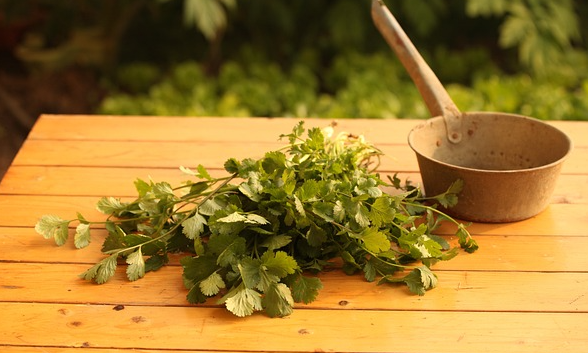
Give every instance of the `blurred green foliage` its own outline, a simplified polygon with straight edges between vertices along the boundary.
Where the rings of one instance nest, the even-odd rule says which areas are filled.
[[[74,2],[64,0],[0,1],[8,17],[30,12],[34,5],[47,15],[42,26],[37,26],[37,41],[24,41],[20,56],[34,68],[54,68],[66,65],[93,65],[101,73],[107,93],[99,113],[210,116],[311,116],[331,118],[425,118],[429,115],[415,86],[373,25],[370,14],[370,0],[305,0],[289,1],[267,0],[81,0]],[[581,0],[454,0],[384,0],[461,109],[512,112],[548,119],[588,120],[588,27],[579,20],[588,16],[588,3]]]

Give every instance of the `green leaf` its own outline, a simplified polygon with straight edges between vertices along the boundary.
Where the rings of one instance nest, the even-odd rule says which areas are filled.
[[[113,197],[102,197],[98,202],[96,206],[97,210],[107,215],[118,215],[122,212],[126,210],[128,204],[122,202],[118,199]]]
[[[437,283],[437,276],[428,268],[424,266],[416,268],[408,275],[404,278],[404,281],[412,292],[419,295],[424,295],[426,290],[429,290],[436,287]]]
[[[206,251],[203,241],[201,237],[196,237],[194,240],[194,250],[196,255],[201,256],[199,255],[204,255]]]
[[[363,268],[364,276],[368,282],[372,282],[375,281],[376,277],[377,272],[376,274],[377,269],[376,266],[374,266],[373,262],[377,260],[370,258],[371,259],[364,263]]]
[[[326,231],[322,228],[313,223],[312,222],[306,234],[306,238],[308,242],[311,246],[317,247],[319,246],[328,240],[328,237]]]
[[[126,272],[127,277],[130,281],[134,281],[141,278],[145,275],[145,263],[142,252],[140,246],[136,251],[128,255],[126,259],[126,263],[128,264]]]
[[[391,224],[394,222],[396,211],[392,204],[392,199],[386,195],[381,197],[378,197],[370,207],[369,216],[374,227],[379,227],[385,224]]]
[[[262,302],[263,307],[270,317],[281,317],[290,315],[293,310],[294,301],[290,290],[284,283],[273,283],[265,290]]]
[[[464,185],[463,180],[459,179],[452,183],[446,192],[442,194],[435,197],[435,198],[443,207],[448,208],[455,206],[458,202],[458,198],[457,194],[462,190]]]
[[[317,181],[310,179],[312,180],[307,180],[299,187],[295,193],[299,200],[303,202],[308,201],[312,201],[316,197],[320,190],[320,187]]]
[[[503,15],[506,11],[511,0],[494,0],[490,1],[486,0],[468,0],[466,3],[466,11],[467,15],[471,17],[482,16],[496,16]]]
[[[206,38],[207,40],[212,41],[220,30],[226,27],[227,17],[226,11],[224,5],[231,8],[235,7],[235,1],[222,0],[222,2],[218,0],[185,0],[183,13],[184,17],[184,23],[187,25],[195,25]]]
[[[152,189],[151,185],[145,181],[139,178],[137,178],[134,183],[136,189],[138,193],[139,197],[145,197]]]
[[[384,283],[393,283],[404,282],[408,287],[410,291],[420,296],[424,295],[426,291],[435,288],[437,284],[437,277],[428,267],[424,266],[419,267],[415,268],[407,275],[403,277],[398,278],[390,276],[386,276],[382,278],[379,282],[379,284]]]
[[[105,227],[109,234],[105,240],[102,245],[101,251],[104,253],[108,253],[108,252],[113,250],[122,248],[125,246],[124,239],[126,235],[124,231],[121,227],[112,222],[109,221],[105,223]]]
[[[273,251],[273,250],[281,248],[291,243],[292,241],[292,237],[287,235],[272,235],[264,240],[260,245],[261,247],[265,247],[269,251]]]
[[[289,141],[291,145],[295,144],[298,138],[303,134],[305,130],[304,125],[304,121],[301,120],[294,126],[291,133],[286,135],[284,134],[280,135],[280,139],[285,138],[283,137],[288,137]]]
[[[316,202],[312,204],[312,210],[317,216],[321,217],[324,221],[329,222],[334,222],[335,220],[333,217],[334,212],[333,211],[333,205],[329,203],[323,202]]]
[[[200,282],[199,287],[203,294],[207,296],[213,296],[219,293],[221,289],[227,287],[221,276],[216,272],[214,272],[208,277]]]
[[[361,204],[356,208],[356,212],[354,216],[355,221],[359,224],[359,226],[364,228],[369,227],[370,223],[370,215],[368,210],[366,206],[362,204]]]
[[[74,238],[74,243],[75,247],[79,249],[88,246],[90,242],[90,225],[86,223],[80,223],[76,228],[76,232]]]
[[[478,248],[478,245],[475,239],[472,238],[470,234],[467,230],[465,225],[459,223],[457,233],[456,235],[458,236],[458,241],[460,245],[466,252],[471,253],[475,252]]]
[[[153,192],[156,198],[163,199],[173,198],[175,197],[172,186],[167,182],[158,182],[153,185]]]
[[[118,255],[114,254],[102,260],[91,268],[80,274],[80,278],[87,280],[94,280],[97,284],[102,284],[109,280],[115,273],[117,265],[117,261]]]
[[[247,217],[242,214],[238,212],[233,212],[227,216],[217,219],[216,222],[227,223],[233,223],[246,222],[248,221]]]
[[[318,295],[319,292],[323,287],[322,283],[319,278],[315,277],[307,277],[300,274],[296,278],[291,285],[292,294],[293,298],[296,302],[300,302],[308,304],[314,301]]]
[[[211,253],[217,255],[217,264],[220,266],[225,267],[237,261],[239,257],[246,252],[246,240],[243,238],[233,234],[220,234],[209,237],[208,246]]]
[[[261,216],[256,214],[251,213],[245,215],[246,218],[245,223],[252,224],[265,225],[270,223],[267,219]]]
[[[259,259],[255,259],[248,257],[241,260],[237,266],[245,287],[250,288],[257,288],[260,286],[261,278],[261,272],[263,271],[261,267],[261,263]],[[278,278],[274,279],[278,281]]]
[[[425,234],[427,229],[425,225],[421,224],[415,229],[407,233],[401,235],[398,240],[400,247],[409,251],[412,257],[416,259],[427,258],[436,258],[442,255],[442,245]]]
[[[187,238],[191,239],[195,239],[199,237],[204,231],[204,227],[207,223],[206,219],[198,213],[197,213],[182,222],[182,232]]]
[[[224,164],[224,169],[228,172],[232,174],[238,173],[241,167],[241,166],[240,162],[237,159],[233,158],[229,158]]]
[[[197,175],[198,177],[209,180],[212,180],[212,178],[206,169],[202,164],[199,164],[197,167],[198,174]]]
[[[77,218],[80,223],[88,224],[91,223],[87,220],[85,218],[81,213],[77,212]]]
[[[214,199],[209,199],[200,205],[197,212],[205,216],[210,216],[214,215],[216,211],[223,209],[223,206],[217,198],[212,198]]]
[[[369,251],[376,254],[382,252],[389,250],[391,245],[390,241],[387,236],[383,233],[377,230],[377,228],[372,227],[366,229],[362,232],[360,237],[366,248]]]
[[[55,242],[58,246],[64,245],[67,240],[68,236],[68,228],[70,221],[65,220],[55,215],[43,215],[35,225],[35,231],[41,235],[46,239],[50,239],[53,238]]]
[[[199,181],[201,182],[197,182],[190,185],[190,189],[188,195],[185,196],[191,196],[200,195],[209,188],[209,183],[205,181]]]
[[[187,301],[192,304],[198,304],[205,303],[207,299],[207,296],[203,294],[199,284],[190,284],[192,285],[188,287],[189,289],[188,293],[186,297]]]
[[[251,315],[254,311],[263,310],[261,294],[256,291],[255,290],[243,287],[239,287],[232,295],[225,300],[225,304],[227,309],[234,314],[239,317],[243,317]]]
[[[238,189],[242,194],[246,196],[253,201],[258,202],[262,199],[260,193],[263,189],[259,182],[259,178],[258,173],[250,172],[248,175],[248,180],[239,184]]]
[[[288,274],[292,274],[299,269],[298,263],[294,258],[283,251],[278,251],[274,252],[270,251],[266,251],[261,258],[261,264],[266,268],[269,273],[277,276],[280,278],[286,277]]]
[[[218,269],[218,265],[216,263],[216,258],[211,255],[206,255],[204,256],[192,257],[188,256],[181,258],[180,263],[183,268],[183,278],[191,283],[197,283],[207,278]]]
[[[300,214],[301,217],[306,217],[306,213],[303,205],[300,199],[295,195],[294,194],[294,199],[296,211]]]
[[[262,167],[266,173],[271,174],[277,171],[283,171],[286,167],[286,155],[282,152],[276,151],[266,152],[264,159],[262,161]]]
[[[166,264],[168,263],[169,259],[167,255],[155,254],[148,258],[145,262],[145,272],[154,271],[158,270]]]
[[[342,222],[344,219],[346,215],[345,207],[344,207],[342,202],[339,200],[337,200],[333,208],[333,215],[334,219],[338,222]]]
[[[325,138],[321,129],[316,127],[308,129],[307,134],[308,132],[308,139],[305,141],[306,145],[310,147],[311,149],[318,150],[324,147],[325,142]]]

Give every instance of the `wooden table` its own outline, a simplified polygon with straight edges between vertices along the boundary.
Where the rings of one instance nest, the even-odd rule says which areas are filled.
[[[226,158],[260,157],[264,152],[281,146],[277,135],[290,132],[297,119],[275,119],[66,116],[41,116],[0,185],[0,351],[5,352],[125,352],[220,352],[231,351],[256,352],[544,352],[588,352],[588,122],[552,122],[571,136],[576,148],[566,162],[550,207],[533,219],[509,224],[473,224],[470,228],[481,248],[473,255],[462,253],[452,260],[433,266],[439,277],[439,286],[422,297],[409,294],[404,287],[366,283],[361,276],[349,277],[335,270],[320,276],[325,286],[314,304],[298,305],[290,317],[272,319],[261,314],[239,319],[213,303],[201,306],[187,305],[179,263],[172,264],[135,282],[127,282],[122,265],[108,284],[94,285],[76,277],[102,257],[99,238],[88,248],[75,251],[72,240],[60,249],[34,232],[33,226],[41,215],[51,213],[73,219],[78,211],[90,218],[105,218],[93,208],[100,196],[135,197],[133,181],[138,177],[178,183],[186,178],[177,167],[203,165],[218,174]],[[337,129],[365,135],[390,157],[383,160],[381,172],[398,172],[418,182],[416,159],[406,143],[407,132],[418,122],[407,120],[340,120]],[[308,120],[306,126],[327,126],[329,120]]]

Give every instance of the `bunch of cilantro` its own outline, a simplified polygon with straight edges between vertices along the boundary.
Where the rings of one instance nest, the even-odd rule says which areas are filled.
[[[295,302],[311,303],[323,286],[315,274],[329,267],[341,267],[346,274],[362,272],[367,280],[382,283],[405,283],[411,291],[419,295],[436,286],[437,278],[429,267],[437,261],[453,258],[459,250],[431,232],[444,220],[456,223],[459,243],[468,253],[478,248],[465,227],[438,209],[437,204],[449,207],[457,202],[456,194],[462,185],[458,181],[444,194],[425,199],[419,189],[407,183],[403,187],[396,175],[385,182],[374,172],[382,152],[360,137],[342,133],[332,138],[333,127],[305,129],[301,121],[285,137],[290,142],[283,149],[266,153],[262,159],[227,160],[224,166],[228,173],[226,177],[214,178],[200,165],[196,171],[181,168],[194,179],[175,188],[166,182],[135,180],[138,197],[132,203],[109,197],[100,198],[96,208],[109,216],[104,222],[90,222],[79,213],[75,219],[66,220],[54,215],[44,215],[35,226],[37,232],[61,246],[67,241],[69,224],[77,222],[74,240],[76,248],[83,248],[90,243],[90,225],[102,223],[109,233],[102,246],[102,253],[109,255],[79,276],[102,284],[115,274],[119,259],[125,259],[127,279],[134,281],[166,264],[170,253],[182,252],[190,255],[181,259],[184,283],[188,291],[187,300],[191,303],[202,303],[214,295],[232,313],[241,317],[263,310],[271,317],[291,315]],[[382,191],[391,187],[399,191],[392,194]]]

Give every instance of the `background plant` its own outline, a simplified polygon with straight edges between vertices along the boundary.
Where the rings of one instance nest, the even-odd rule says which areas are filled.
[[[8,18],[41,13],[40,20],[27,34],[15,54],[32,68],[49,70],[70,65],[83,65],[98,68],[107,95],[98,112],[117,114],[138,114],[297,116],[392,118],[397,117],[425,118],[427,114],[413,86],[371,22],[368,1],[343,0],[327,1],[300,0],[295,2],[267,0],[195,0],[150,2],[142,0],[110,1],[20,1],[0,0]],[[488,109],[529,114],[542,119],[586,119],[588,56],[585,40],[588,30],[579,19],[588,14],[588,4],[578,0],[503,0],[415,1],[386,0],[388,5],[444,84],[448,86],[462,110]]]

